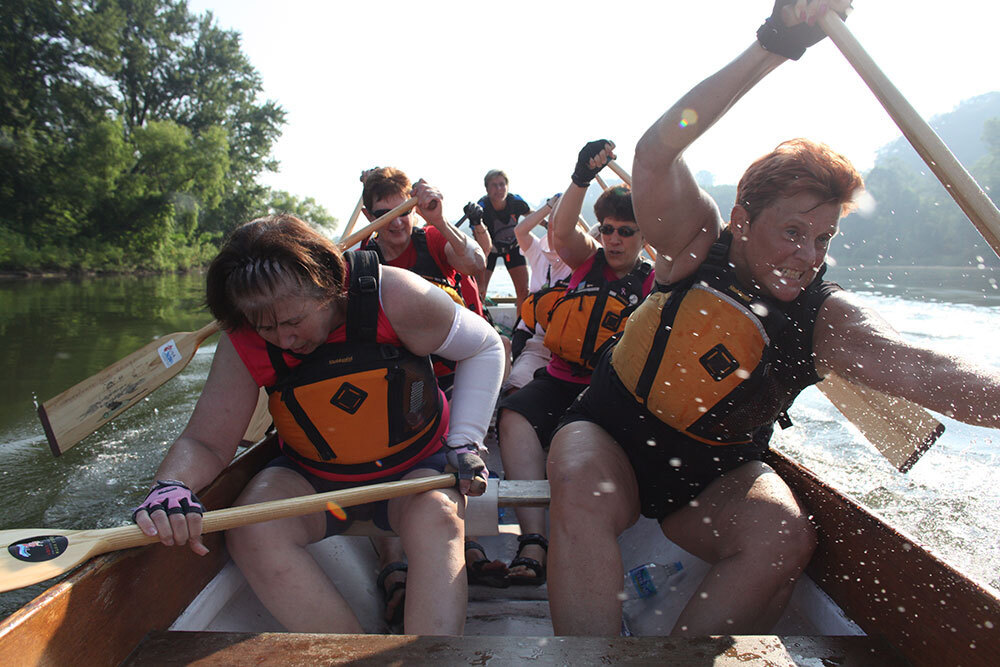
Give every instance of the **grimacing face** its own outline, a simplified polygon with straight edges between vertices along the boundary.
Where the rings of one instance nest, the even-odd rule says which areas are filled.
[[[304,355],[311,353],[326,341],[337,322],[339,310],[334,302],[326,302],[311,296],[302,295],[299,290],[291,286],[275,292],[269,315],[265,315],[254,327],[258,334],[268,342],[280,348],[297,354]]]
[[[413,228],[413,215],[411,211],[394,219],[379,231],[379,242],[394,248],[403,248],[409,243]],[[376,211],[385,210],[390,210],[404,203],[407,199],[401,194],[395,194],[374,201],[369,215]],[[372,221],[376,217],[371,217]]]
[[[617,273],[621,274],[632,270],[643,248],[643,237],[637,224],[633,221],[625,221],[607,215],[601,224],[601,228],[614,227],[615,231],[611,234],[600,233],[600,241],[604,249],[606,258],[610,267]],[[621,235],[618,230],[623,228],[634,230],[635,233],[627,237]]]
[[[741,281],[752,284],[780,301],[792,301],[812,282],[826,258],[830,243],[839,230],[840,204],[822,201],[817,194],[802,192],[795,195],[780,198],[765,208],[751,221],[747,219],[745,209],[739,206],[734,207],[732,223],[734,242],[731,258]]]

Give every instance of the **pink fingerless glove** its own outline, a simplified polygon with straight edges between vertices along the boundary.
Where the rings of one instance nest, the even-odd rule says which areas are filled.
[[[204,507],[195,494],[184,483],[174,480],[156,480],[156,485],[149,493],[143,502],[133,511],[132,516],[133,522],[137,513],[144,510],[151,515],[156,510],[162,510],[168,515],[175,514],[204,513]]]

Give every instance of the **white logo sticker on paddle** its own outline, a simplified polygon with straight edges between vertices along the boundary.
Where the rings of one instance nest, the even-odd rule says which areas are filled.
[[[181,360],[182,356],[173,339],[158,348],[158,354],[165,367],[168,368],[174,364]]]

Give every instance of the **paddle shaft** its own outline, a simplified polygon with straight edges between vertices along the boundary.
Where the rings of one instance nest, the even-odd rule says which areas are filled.
[[[158,538],[145,535],[135,524],[108,529],[77,531],[62,531],[47,529],[20,529],[0,531],[5,548],[0,555],[0,593],[40,582],[63,573],[97,555],[158,542]],[[377,484],[206,512],[203,517],[202,534],[227,530],[255,523],[298,516],[327,510],[330,503],[342,508],[455,486],[457,478],[453,473]],[[53,555],[39,551],[32,560],[23,560],[14,556],[17,544],[31,541],[37,537],[46,539],[50,545],[56,539],[66,539],[66,548]]]
[[[849,30],[844,22],[835,12],[828,11],[820,19],[819,24],[865,82],[914,148],[995,252],[1000,256],[1000,212],[940,138],[915,110],[883,73]]]
[[[364,204],[362,195],[359,199],[354,210],[351,215],[341,237],[342,242],[352,231],[359,217]]]

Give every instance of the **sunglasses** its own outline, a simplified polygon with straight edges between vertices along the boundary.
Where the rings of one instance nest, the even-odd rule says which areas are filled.
[[[600,233],[603,235],[611,236],[617,231],[618,235],[623,238],[628,238],[639,232],[639,230],[633,227],[627,226],[616,227],[609,224],[603,224],[598,228]]]
[[[370,212],[376,219],[380,218],[389,213],[393,209],[378,209]],[[397,216],[397,217],[402,218],[410,215],[411,211],[408,211]]]

